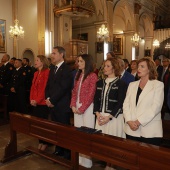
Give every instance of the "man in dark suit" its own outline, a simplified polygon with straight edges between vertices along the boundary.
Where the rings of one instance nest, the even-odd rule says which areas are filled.
[[[164,84],[164,101],[161,113],[162,115],[162,119],[164,119],[165,113],[169,112],[167,104],[167,99],[168,89],[168,85],[167,81],[169,73],[169,65],[170,63],[168,58],[163,58],[162,62],[163,68],[163,70],[161,76],[161,80]]]
[[[69,67],[64,61],[65,54],[65,50],[63,47],[57,46],[53,48],[53,49],[51,57],[52,64],[54,65],[50,70],[49,78],[48,79],[46,89],[45,91],[46,101],[47,106],[50,108],[51,119],[56,122],[59,122],[65,124],[70,124],[70,106],[71,94],[72,80],[72,75],[71,71]],[[57,146],[54,154],[61,156],[64,156],[64,158],[69,159],[70,155],[70,152],[66,149]]]
[[[161,64],[161,60],[157,58],[156,60],[155,58],[155,62],[158,75],[158,80],[161,81],[161,77],[163,70],[163,66]]]
[[[125,64],[125,70],[130,73],[131,73],[131,70],[130,65],[128,59],[123,59],[123,60]]]
[[[2,58],[1,62],[4,64],[0,67],[0,94],[8,95],[10,91],[9,83],[13,72],[14,71],[14,67],[13,65],[9,63],[10,56],[7,54],[5,54]]]
[[[125,64],[124,60],[123,60],[119,58],[118,60],[119,60],[120,67],[121,71],[120,69],[121,72],[120,79],[124,81],[128,86],[130,84],[128,83],[135,81],[135,77],[127,71],[125,69]]]

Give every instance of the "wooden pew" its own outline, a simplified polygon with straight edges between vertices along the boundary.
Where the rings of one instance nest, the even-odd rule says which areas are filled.
[[[7,100],[8,96],[6,95],[4,95],[0,94],[0,114],[3,114],[3,122],[1,123],[6,123],[7,121]]]
[[[102,160],[127,169],[136,170],[152,170],[150,169],[159,170],[166,170],[170,168],[170,149],[146,144],[124,139],[116,137],[103,134],[90,134],[78,131],[75,127],[63,125],[34,117],[28,115],[24,115],[16,113],[10,113],[10,142],[6,147],[4,156],[1,162],[3,163],[7,161],[11,160],[23,154],[28,154],[29,151],[17,152],[17,132],[23,133],[51,143],[60,146],[70,149],[72,151],[71,156],[71,161],[65,162],[60,158],[60,160],[56,157],[46,153],[42,151],[39,151],[29,145],[26,149],[32,152],[34,152],[51,160],[62,164],[66,166],[70,169],[77,170],[79,169],[78,160],[78,153],[82,153],[90,156],[97,159]]]

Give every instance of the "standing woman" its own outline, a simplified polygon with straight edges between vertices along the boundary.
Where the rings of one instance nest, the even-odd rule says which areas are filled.
[[[135,81],[139,79],[137,73],[137,60],[132,60],[130,64],[131,72],[131,74],[135,77]]]
[[[48,63],[48,59],[44,56],[42,55],[38,55],[35,61],[35,67],[38,71],[37,70],[34,74],[34,77],[32,83],[30,94],[30,103],[33,107],[33,112],[32,114],[37,117],[45,119],[48,119],[48,108],[45,101],[45,92],[46,84],[48,79],[49,71],[48,67],[49,67]],[[39,140],[39,142],[38,149],[43,150],[45,150],[47,146],[47,143],[41,140]]]
[[[70,105],[74,114],[74,125],[77,127],[85,126],[87,127],[94,128],[95,117],[93,114],[93,101],[96,87],[97,77],[95,73],[93,73],[93,63],[92,56],[91,56],[87,54],[83,54],[78,57],[78,71],[75,78],[75,82],[74,87],[72,92],[71,105]],[[79,160],[79,164],[85,167],[90,168],[92,167],[92,160],[87,156],[80,154]]]
[[[152,58],[146,57],[144,57],[138,61],[138,75],[140,78],[140,80],[130,83],[125,100],[123,106],[123,112],[125,120],[125,131],[127,139],[130,139],[138,141],[156,145],[160,145],[162,136],[163,135],[161,115],[161,110],[164,98],[164,87],[163,83],[157,80],[156,81],[157,75],[156,67],[154,61],[150,59]]]
[[[104,66],[104,73],[107,77],[106,79],[100,80],[97,83],[96,91],[94,101],[94,112],[97,118],[96,121],[96,129],[102,130],[102,134],[103,133],[124,138],[125,136],[123,129],[124,125],[124,121],[122,111],[123,103],[125,98],[127,87],[127,86],[124,81],[123,81],[119,79],[120,71],[120,67],[118,59],[112,58],[110,58],[105,61]],[[106,169],[114,169],[114,168],[107,166]]]

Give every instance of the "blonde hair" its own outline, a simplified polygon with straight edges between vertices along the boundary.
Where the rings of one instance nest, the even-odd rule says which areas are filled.
[[[37,59],[38,57],[43,64],[43,66],[42,70],[44,70],[48,68],[49,68],[49,62],[47,58],[45,58],[47,57],[43,55],[39,55],[38,54]]]

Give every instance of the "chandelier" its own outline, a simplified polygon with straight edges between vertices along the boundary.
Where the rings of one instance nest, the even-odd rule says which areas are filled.
[[[131,40],[134,45],[134,46],[138,46],[140,39],[141,39],[137,33],[136,33],[132,36]]]
[[[24,32],[23,27],[19,26],[18,25],[19,21],[17,20],[18,19],[14,20],[15,25],[14,26],[10,26],[10,32],[9,30],[10,38],[14,38],[18,39],[19,37],[23,38],[24,36]]]
[[[158,40],[156,38],[153,43],[153,46],[156,48],[160,46],[160,44]]]
[[[100,38],[104,39],[109,37],[109,32],[107,28],[107,26],[106,28],[104,24],[103,23],[97,32],[97,37]]]
[[[61,4],[55,4],[54,8],[53,10],[56,16],[59,17],[62,15],[67,15],[71,17],[72,17],[72,19],[79,17],[87,17],[92,16],[95,12],[94,6],[93,6],[92,2],[88,2],[83,0],[76,0],[64,1],[65,0],[61,1]]]

